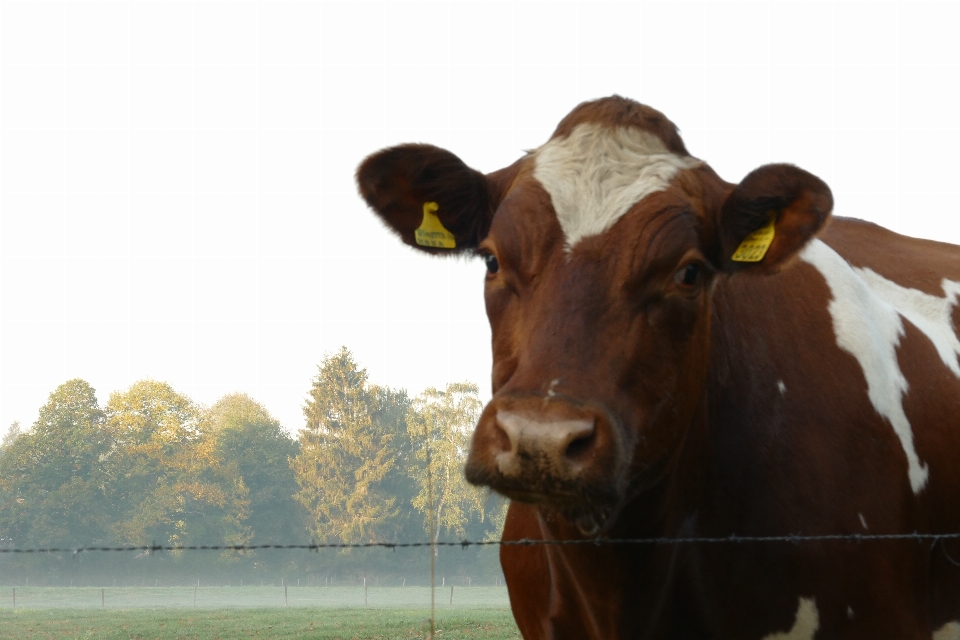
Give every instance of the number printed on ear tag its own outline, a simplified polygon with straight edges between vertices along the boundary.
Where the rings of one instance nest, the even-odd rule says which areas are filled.
[[[775,213],[771,212],[769,222],[764,226],[748,235],[738,247],[731,259],[737,262],[746,262],[753,263],[761,261],[766,254],[773,241],[775,234],[775,221],[776,217]]]
[[[423,219],[420,227],[415,230],[415,240],[418,245],[429,247],[452,249],[456,247],[456,243],[455,236],[444,227],[435,212],[440,208],[436,202],[425,202],[423,206]]]

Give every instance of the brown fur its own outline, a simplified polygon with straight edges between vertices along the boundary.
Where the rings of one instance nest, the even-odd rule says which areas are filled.
[[[612,127],[631,127],[641,129],[657,135],[671,152],[684,156],[689,155],[675,125],[660,112],[650,107],[619,96],[614,96],[605,99],[580,103],[559,123],[551,138],[568,136],[577,125],[587,122],[599,123]]]

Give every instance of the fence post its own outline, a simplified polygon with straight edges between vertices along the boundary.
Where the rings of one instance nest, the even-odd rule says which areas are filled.
[[[16,607],[16,589],[17,588],[13,587],[13,608],[15,611]]]
[[[195,609],[197,605],[197,592],[199,585],[199,579],[196,586],[195,584],[194,598],[194,602],[193,603]]]
[[[452,605],[453,601],[453,598],[454,586],[452,583],[450,590],[450,600],[449,604]]]
[[[289,606],[288,605],[288,601],[287,586],[284,586],[284,595],[285,607]]]
[[[369,605],[368,604],[367,578],[364,578],[364,596],[365,606]]]
[[[105,597],[104,592],[105,592],[104,588],[101,588],[101,608],[105,610]]]

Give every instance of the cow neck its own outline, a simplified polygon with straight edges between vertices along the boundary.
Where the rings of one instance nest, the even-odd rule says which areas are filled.
[[[691,610],[690,549],[683,545],[633,544],[603,544],[599,545],[549,545],[545,547],[550,576],[550,614],[556,630],[568,625],[586,630],[591,638],[648,636],[673,625],[680,609]],[[705,461],[706,425],[706,404],[700,402],[668,471],[633,497],[622,509],[618,521],[605,537],[613,539],[639,539],[689,537],[696,535],[700,479]],[[544,509],[538,509],[538,524],[543,540],[582,539],[575,525]],[[688,619],[683,624],[696,627],[698,620]]]

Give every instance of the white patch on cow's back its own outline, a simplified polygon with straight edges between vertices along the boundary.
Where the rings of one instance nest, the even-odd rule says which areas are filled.
[[[944,278],[940,283],[945,297],[934,296],[918,290],[904,287],[881,276],[868,268],[856,268],[855,270],[879,298],[891,305],[930,339],[944,363],[956,375],[960,378],[960,342],[952,327],[951,311],[960,296],[960,282],[954,282]]]
[[[778,389],[781,394],[785,394],[786,390],[786,386],[783,380],[779,380],[777,384]]]
[[[566,238],[568,251],[584,238],[603,233],[645,196],[668,188],[670,182],[679,171],[701,165],[701,160],[672,153],[657,135],[641,129],[629,127],[611,127],[596,123],[581,123],[565,138],[554,138],[536,151],[533,175],[548,193]]]
[[[953,621],[944,625],[935,631],[932,636],[932,640],[960,640],[960,621]]]
[[[916,495],[924,488],[929,474],[927,466],[920,462],[914,446],[912,430],[903,408],[902,397],[909,386],[900,369],[896,354],[904,329],[900,314],[894,306],[876,294],[864,278],[835,251],[823,242],[815,238],[801,254],[801,258],[812,265],[824,276],[832,295],[829,307],[838,346],[853,355],[861,366],[868,386],[868,396],[876,411],[889,421],[900,441],[908,462],[908,475],[912,490]]]
[[[785,632],[778,632],[765,636],[764,640],[812,640],[814,637],[819,627],[819,615],[814,598],[808,598],[800,597],[795,620],[791,629]]]

